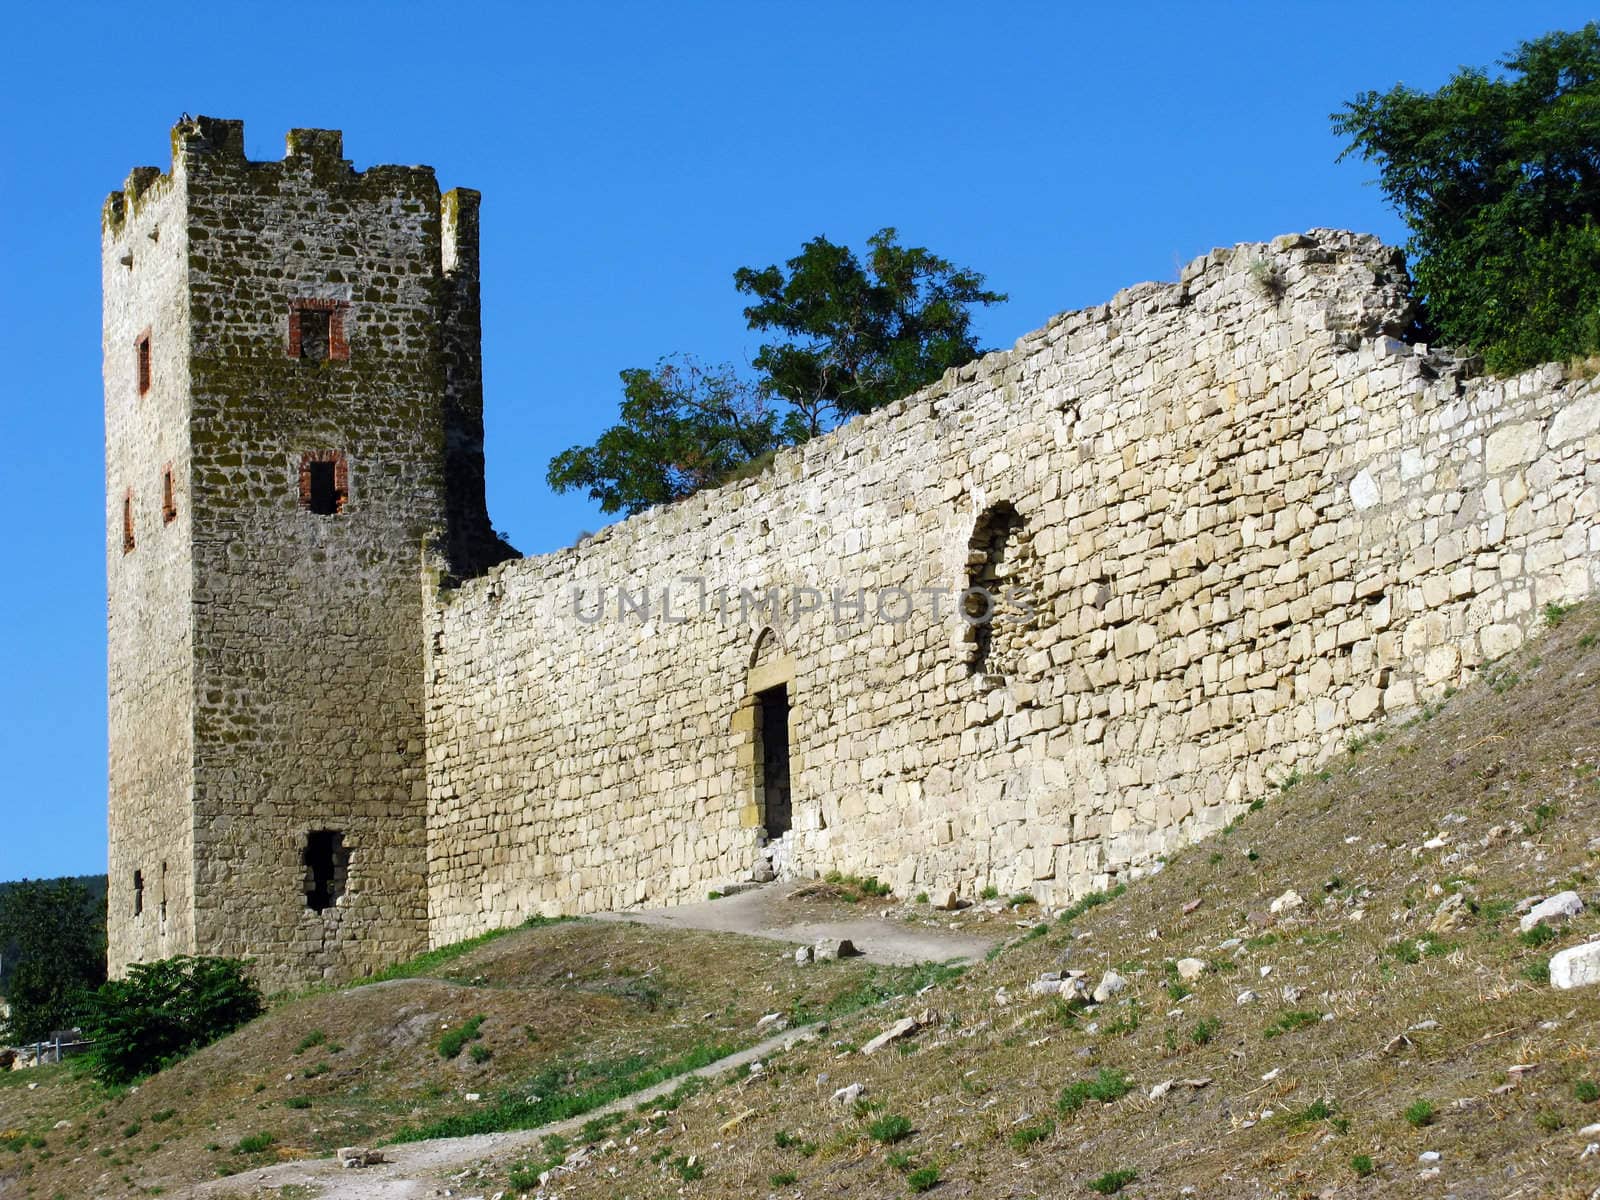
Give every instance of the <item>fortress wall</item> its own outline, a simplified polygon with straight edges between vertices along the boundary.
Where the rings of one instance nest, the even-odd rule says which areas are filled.
[[[759,728],[749,691],[791,677],[792,870],[878,873],[907,895],[924,888],[1027,890],[1054,903],[1149,868],[1162,854],[1223,824],[1276,781],[1335,752],[1352,733],[1428,700],[1520,642],[1548,603],[1573,600],[1600,587],[1600,388],[1549,366],[1506,381],[1462,380],[1456,361],[1394,339],[1410,316],[1401,257],[1367,236],[1317,231],[1206,255],[1171,285],[1141,284],[1099,307],[1069,314],[912,397],[780,458],[767,474],[616,524],[571,550],[506,564],[442,597],[427,638],[429,939],[437,944],[530,915],[694,900],[757,862]],[[979,645],[949,596],[915,595],[910,619],[890,624],[871,617],[887,589],[961,589],[972,575],[1027,588],[1036,618],[995,624],[985,670],[972,670]],[[868,621],[790,610],[777,619],[698,611],[698,578],[709,589],[867,588]],[[619,584],[636,605],[618,614]]]

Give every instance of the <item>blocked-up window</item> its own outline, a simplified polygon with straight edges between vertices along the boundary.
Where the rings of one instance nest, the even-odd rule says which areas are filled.
[[[348,464],[345,455],[338,451],[314,451],[303,454],[300,467],[299,494],[300,506],[315,514],[326,516],[341,513],[346,506],[349,491]]]
[[[170,464],[163,468],[162,479],[162,515],[164,523],[171,523],[177,516],[173,470]]]
[[[349,306],[348,301],[304,298],[291,301],[287,345],[289,357],[314,362],[347,361],[349,356],[345,317]]]
[[[136,869],[133,873],[133,916],[141,916],[143,911],[144,883],[141,870]]]
[[[1026,523],[1011,504],[1002,502],[986,510],[976,522],[968,547],[968,578],[961,604],[969,638],[969,668],[972,673],[1006,678],[1019,671],[1030,648],[1031,633],[1036,624],[1035,605],[1038,601],[1038,566]]]
[[[152,379],[151,344],[151,333],[147,329],[136,338],[135,343],[137,391],[142,396],[150,390]]]
[[[345,892],[350,854],[344,844],[342,831],[333,830],[315,830],[308,833],[303,855],[304,875],[304,891],[307,908],[320,914],[335,905]]]

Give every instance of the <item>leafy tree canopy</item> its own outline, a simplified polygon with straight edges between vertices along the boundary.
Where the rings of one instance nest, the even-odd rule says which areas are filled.
[[[104,1082],[122,1084],[158,1070],[189,1053],[223,1037],[260,1014],[265,1009],[261,993],[242,960],[205,956],[181,956],[153,962],[130,964],[127,978],[105,982],[89,999],[86,1012],[89,1031],[96,1043],[92,1052],[94,1072]]]
[[[897,400],[980,355],[971,327],[973,305],[1003,302],[1005,295],[984,289],[983,275],[956,266],[923,248],[899,246],[893,227],[870,237],[865,264],[848,248],[817,236],[783,265],[736,271],[736,289],[755,300],[744,312],[750,329],[779,336],[759,347],[751,380],[729,366],[705,367],[686,355],[665,359],[652,370],[623,370],[621,422],[604,431],[594,444],[570,448],[551,460],[547,480],[556,491],[583,489],[608,513],[633,513],[681,498],[762,465],[777,448],[805,441],[849,418]]]
[[[1340,158],[1355,154],[1378,165],[1380,187],[1410,226],[1415,279],[1433,332],[1444,341],[1481,351],[1490,370],[1508,373],[1534,364],[1600,351],[1600,26],[1592,23],[1577,32],[1555,32],[1522,44],[1500,64],[1508,73],[1492,77],[1484,70],[1465,67],[1434,93],[1398,85],[1386,92],[1366,91],[1332,116],[1335,131],[1351,140]]]
[[[26,880],[0,888],[0,941],[15,958],[7,972],[6,999],[12,1013],[2,1034],[10,1040],[20,1042],[43,1040],[56,1030],[74,1027],[82,1019],[88,995],[105,980],[105,900],[96,898],[75,878],[49,881]]]

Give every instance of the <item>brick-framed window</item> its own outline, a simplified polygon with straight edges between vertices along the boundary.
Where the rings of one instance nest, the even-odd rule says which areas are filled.
[[[349,350],[346,328],[346,317],[349,307],[349,301],[331,299],[297,298],[290,302],[287,349],[288,357],[310,361],[349,361]]]
[[[122,547],[124,555],[135,550],[134,506],[134,495],[133,490],[130,486],[125,492],[122,511]]]
[[[152,378],[151,347],[151,330],[147,328],[135,338],[135,370],[138,395],[144,396],[150,390]]]
[[[345,454],[340,451],[311,451],[302,455],[299,471],[299,503],[302,508],[318,515],[335,515],[344,511],[349,495],[348,466]]]
[[[173,468],[170,463],[163,466],[161,488],[162,504],[161,508],[163,523],[168,524],[175,520],[177,513]]]

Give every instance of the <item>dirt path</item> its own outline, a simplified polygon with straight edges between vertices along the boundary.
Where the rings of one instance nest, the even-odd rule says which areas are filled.
[[[424,1200],[443,1194],[441,1178],[452,1172],[469,1168],[485,1157],[536,1147],[546,1135],[572,1133],[594,1118],[633,1109],[674,1090],[687,1076],[679,1076],[614,1101],[576,1117],[524,1131],[422,1141],[383,1147],[386,1163],[362,1169],[342,1169],[337,1159],[306,1159],[250,1171],[201,1184],[185,1194],[190,1198],[270,1195],[289,1186],[315,1187],[317,1200]],[[789,1030],[687,1074],[700,1077],[713,1077],[788,1048],[811,1033],[815,1026]],[[452,1189],[461,1200],[481,1199],[482,1193],[466,1185]]]
[[[997,939],[871,915],[841,917],[806,912],[806,906],[792,897],[807,885],[796,883],[774,883],[720,899],[651,910],[602,914],[595,919],[735,933],[794,944],[812,944],[821,938],[850,939],[867,960],[896,965],[913,965],[933,961],[970,960],[982,957]]]
[[[538,1145],[546,1135],[571,1133],[598,1116],[633,1109],[673,1090],[685,1077],[680,1076],[614,1101],[577,1117],[524,1131],[424,1141],[384,1147],[385,1163],[368,1168],[344,1170],[336,1159],[305,1159],[233,1175],[194,1187],[185,1195],[196,1198],[269,1196],[289,1186],[312,1187],[319,1200],[433,1200],[447,1186],[462,1200],[479,1200],[496,1192],[445,1182],[451,1173],[467,1170],[489,1155],[499,1157]],[[793,896],[804,884],[771,884],[725,898],[664,909],[603,914],[592,919],[733,933],[800,945],[826,938],[851,940],[866,960],[896,965],[978,959],[994,944],[995,938],[873,916],[833,916],[825,905],[814,909]],[[716,1076],[792,1046],[816,1027],[805,1027],[784,1032],[692,1072],[701,1077]]]

